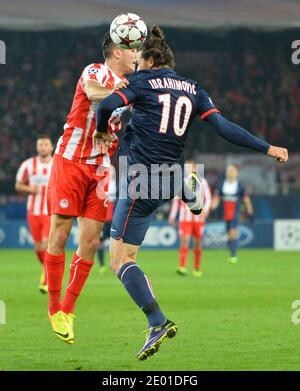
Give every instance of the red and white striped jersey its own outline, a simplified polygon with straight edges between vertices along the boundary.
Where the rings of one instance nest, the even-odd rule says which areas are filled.
[[[18,169],[16,177],[16,181],[30,185],[38,185],[38,192],[35,194],[29,194],[27,202],[27,214],[38,216],[43,215],[48,215],[47,206],[47,190],[48,182],[50,177],[52,165],[52,158],[46,163],[41,162],[38,156],[27,159],[23,162]]]
[[[97,80],[101,86],[108,89],[113,89],[122,79],[115,74],[106,64],[98,64],[94,63],[85,67],[78,81],[75,94],[70,111],[67,117],[67,121],[64,127],[64,132],[58,141],[55,153],[67,159],[93,165],[103,165],[108,168],[110,164],[110,158],[118,147],[118,138],[116,137],[108,153],[104,155],[100,155],[98,150],[92,148],[92,135],[96,127],[96,115],[95,117],[97,102],[89,101],[84,90],[84,83],[88,80]],[[109,131],[114,134],[121,129],[121,123],[120,119],[121,115],[116,110],[112,115],[109,122]]]
[[[202,214],[198,215],[194,215],[188,208],[184,202],[179,198],[175,197],[172,202],[170,212],[170,219],[176,219],[179,210],[179,222],[199,222],[206,221]],[[203,177],[203,210],[206,214],[210,211],[212,199],[211,194],[210,188],[206,180]]]

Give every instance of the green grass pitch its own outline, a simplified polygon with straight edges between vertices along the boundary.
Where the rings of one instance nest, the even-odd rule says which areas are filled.
[[[182,277],[175,274],[178,255],[176,251],[140,251],[139,263],[150,278],[157,298],[165,314],[177,323],[179,328],[176,338],[163,343],[158,354],[144,362],[137,362],[134,357],[145,341],[143,331],[147,326],[144,315],[129,298],[119,281],[109,270],[103,275],[99,275],[96,263],[76,308],[75,345],[66,345],[51,332],[47,316],[47,298],[37,291],[40,266],[31,250],[0,250],[0,299],[6,303],[7,325],[0,325],[0,370],[178,370],[300,370],[300,325],[293,324],[291,320],[292,311],[291,305],[294,300],[300,299],[299,262],[299,252],[276,252],[269,250],[244,250],[239,253],[240,262],[236,265],[226,264],[227,251],[204,251],[203,265],[204,275],[200,280],[190,276]],[[72,253],[68,253],[68,264]]]

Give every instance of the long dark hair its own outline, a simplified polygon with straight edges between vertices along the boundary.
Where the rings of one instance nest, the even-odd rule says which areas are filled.
[[[146,60],[153,59],[153,67],[166,67],[175,68],[175,64],[173,52],[167,44],[165,38],[163,31],[157,26],[153,26],[150,31],[150,33],[148,37],[145,41],[140,48],[142,58]]]

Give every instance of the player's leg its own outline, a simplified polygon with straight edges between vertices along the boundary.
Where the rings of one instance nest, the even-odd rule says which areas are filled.
[[[167,338],[175,336],[178,327],[171,321],[169,321],[161,310],[153,292],[151,285],[147,276],[136,263],[136,258],[138,250],[144,238],[155,210],[159,205],[159,201],[151,200],[146,201],[142,200],[119,199],[114,215],[112,223],[110,247],[111,261],[111,268],[118,277],[133,300],[146,316],[149,324],[149,333],[145,344],[136,357],[141,360],[145,359],[156,352],[160,344]]]
[[[228,228],[227,232],[228,236],[228,240],[227,242],[230,254],[229,263],[233,264],[237,263],[237,248],[238,236],[237,222],[233,220],[229,222],[228,222],[227,226]]]
[[[37,257],[42,266],[43,271],[40,277],[39,288],[39,290],[43,293],[47,292],[46,291],[45,289],[41,289],[45,280],[44,266],[45,260],[45,252],[42,243],[42,216],[38,216],[28,215],[27,217],[28,227],[29,225],[29,230],[34,242],[34,250]]]
[[[46,253],[48,246],[49,235],[50,233],[51,220],[50,216],[44,215],[42,216],[41,217],[41,236],[42,238],[39,244],[39,249],[43,263],[43,268],[42,273],[40,279],[40,283],[39,288],[42,293],[47,293],[48,291],[47,282],[46,261]]]
[[[180,262],[179,266],[176,271],[178,274],[182,275],[186,275],[187,273],[187,264],[189,248],[190,239],[191,231],[191,226],[190,222],[180,222],[179,225],[179,229],[180,245],[179,254]]]
[[[194,221],[193,224],[193,228],[194,248],[194,264],[193,275],[196,277],[202,277],[203,273],[201,269],[202,251],[202,242],[204,230],[204,222],[200,221],[201,222]]]
[[[73,343],[74,336],[72,330],[68,327],[66,319],[61,307],[61,295],[62,285],[65,263],[65,250],[68,238],[71,231],[73,219],[71,216],[51,215],[51,226],[48,247],[45,258],[46,260],[47,276],[48,292],[49,304],[48,308],[49,312],[49,319],[53,330],[59,338],[68,343]]]
[[[70,267],[70,273],[65,295],[62,305],[63,312],[68,315],[73,314],[76,302],[79,296],[82,291],[94,263],[94,259],[99,243],[99,237],[103,228],[104,222],[98,221],[84,217],[78,217],[79,242],[79,246],[76,252],[74,252]]]
[[[73,218],[81,214],[84,197],[88,185],[87,181],[88,171],[84,164],[80,164],[64,158],[58,155],[54,155],[50,179],[48,185],[47,200],[48,212],[51,216],[51,225],[48,248],[46,255],[47,278],[49,297],[49,317],[51,325],[56,334],[63,340],[68,343],[73,343],[73,331],[69,326],[66,317],[61,308],[61,293],[65,262],[65,248],[72,228]]]
[[[108,202],[107,197],[109,178],[109,169],[98,170],[96,166],[90,166],[86,165],[85,168],[86,177],[88,181],[88,185],[84,195],[82,211],[78,219],[79,241],[79,246],[76,252],[74,252],[70,267],[70,273],[65,295],[62,305],[63,312],[65,313],[69,322],[69,326],[73,328],[74,311],[76,302],[86,282],[94,262],[94,258],[99,244],[99,237],[103,229],[104,223],[106,220]]]
[[[46,255],[47,275],[49,298],[49,313],[52,315],[61,309],[61,293],[65,262],[65,248],[72,228],[73,218],[69,216],[53,215],[51,217],[51,226],[48,247]]]

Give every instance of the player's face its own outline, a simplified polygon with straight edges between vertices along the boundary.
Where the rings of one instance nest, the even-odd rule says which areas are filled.
[[[142,53],[140,50],[137,54],[137,71],[145,70],[146,69],[150,69],[152,67],[153,63],[152,59],[148,60],[146,60],[143,58],[142,57]]]
[[[38,139],[37,142],[36,146],[37,152],[39,156],[44,158],[51,155],[53,150],[52,141],[46,138],[45,138],[43,139]]]
[[[119,51],[119,63],[121,67],[124,74],[126,74],[134,72],[136,67],[136,62],[137,50],[135,49],[118,49]]]
[[[233,166],[234,165],[230,165],[227,167],[226,174],[226,178],[229,180],[233,181],[237,179],[238,175],[238,171],[237,167]]]

